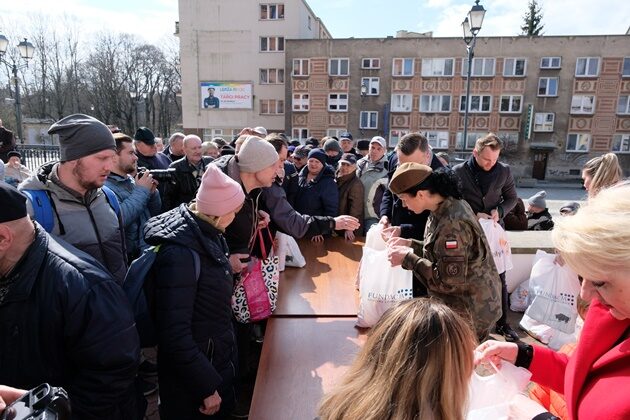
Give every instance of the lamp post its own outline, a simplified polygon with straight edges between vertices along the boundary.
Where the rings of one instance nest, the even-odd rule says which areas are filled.
[[[21,142],[24,143],[22,132],[21,100],[20,95],[18,74],[18,70],[29,66],[27,61],[33,58],[35,48],[26,38],[17,45],[21,58],[26,62],[23,64],[19,65],[13,57],[10,63],[5,57],[9,42],[7,38],[4,35],[0,34],[0,62],[1,62],[11,67],[15,89],[15,109],[16,115],[17,135]]]
[[[474,49],[476,42],[477,35],[481,28],[486,11],[481,4],[479,6],[479,0],[475,0],[475,3],[462,23],[463,34],[463,38],[466,44],[467,58],[468,67],[467,71],[466,94],[464,120],[464,129],[462,143],[462,158],[465,158],[468,129],[468,117],[470,105],[470,88],[472,63],[474,55]]]

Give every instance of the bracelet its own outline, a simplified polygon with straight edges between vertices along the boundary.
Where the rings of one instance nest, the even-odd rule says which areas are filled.
[[[517,357],[515,363],[516,367],[522,367],[528,369],[532,361],[533,357],[533,348],[532,346],[522,342],[517,343],[518,349]]]

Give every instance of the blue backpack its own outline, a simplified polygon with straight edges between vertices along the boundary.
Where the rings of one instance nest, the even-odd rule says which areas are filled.
[[[149,248],[144,251],[141,256],[134,260],[129,267],[122,287],[130,303],[134,315],[136,326],[140,339],[141,348],[156,346],[157,342],[157,336],[154,324],[154,309],[155,292],[154,275],[152,268],[162,245],[158,245]],[[198,281],[200,274],[200,258],[198,253],[194,250],[188,248],[192,255],[194,262],[195,277]]]
[[[54,215],[51,202],[51,198],[46,190],[25,189],[20,191],[27,196],[32,203],[34,220],[38,222],[48,233],[52,232],[54,225]],[[121,207],[115,194],[108,186],[102,186],[101,188],[105,195],[107,200],[119,219],[121,218]]]

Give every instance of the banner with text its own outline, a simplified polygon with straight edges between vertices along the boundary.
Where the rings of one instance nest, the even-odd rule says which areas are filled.
[[[252,83],[227,82],[200,82],[201,96],[201,109],[253,109]]]

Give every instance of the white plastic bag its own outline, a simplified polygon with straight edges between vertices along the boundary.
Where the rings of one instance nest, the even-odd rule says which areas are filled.
[[[299,246],[294,238],[281,232],[276,232],[277,248],[277,254],[279,258],[279,270],[284,272],[285,266],[301,268],[305,266],[306,262],[299,248]]]
[[[531,377],[531,373],[526,369],[515,366],[509,362],[503,361],[499,370],[495,373],[489,376],[480,376],[474,371],[469,386],[469,396],[467,420],[481,420],[494,419],[507,420],[509,417],[509,401],[515,396],[526,388]]]
[[[519,284],[516,288],[510,295],[510,309],[515,312],[524,312],[528,307],[529,301],[528,297],[529,293],[529,281],[527,280]]]
[[[490,219],[479,219],[479,222],[484,232],[491,250],[498,273],[500,274],[513,268],[512,256],[507,234],[500,224]]]
[[[368,232],[359,269],[359,285],[360,303],[357,318],[357,327],[372,327],[380,318],[385,311],[399,302],[413,298],[412,285],[412,272],[399,266],[392,268],[388,260],[384,242],[381,237],[382,225],[374,225]],[[369,248],[368,243],[372,246],[383,249]]]
[[[377,223],[372,226],[368,231],[366,235],[366,239],[364,247],[370,248],[376,250],[386,250],[386,243],[382,236],[382,232],[384,228],[384,224]]]

